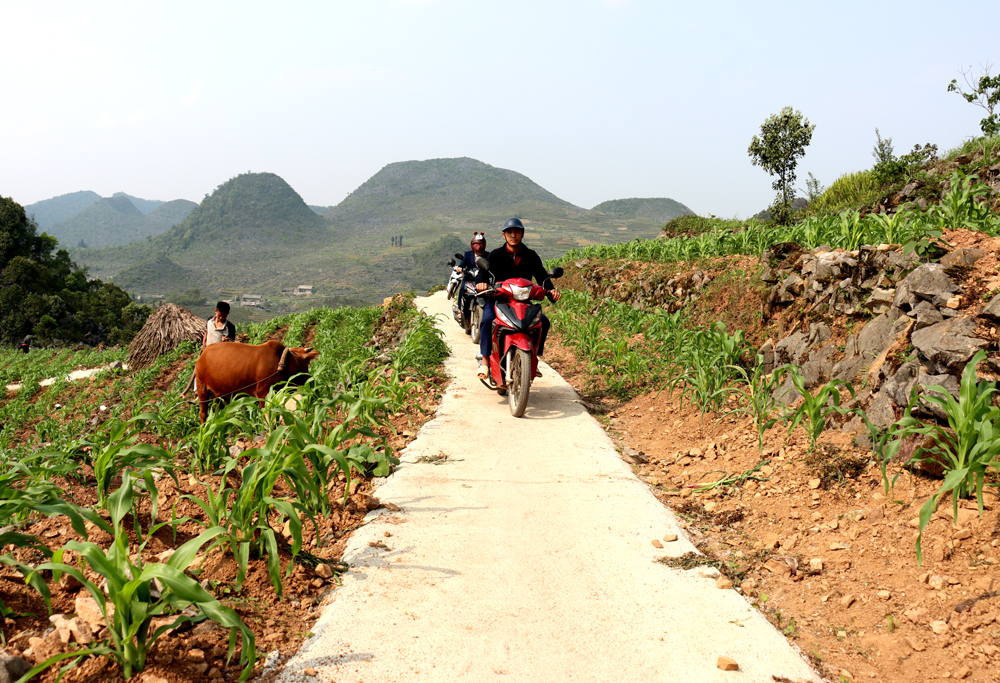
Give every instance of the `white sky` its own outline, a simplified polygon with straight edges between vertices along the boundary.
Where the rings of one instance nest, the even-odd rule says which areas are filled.
[[[945,90],[960,68],[1000,62],[1000,2],[989,1],[681,2],[670,0],[365,0],[313,2],[196,1],[84,2],[4,2],[0,63],[0,193],[25,204],[81,189],[107,196],[119,190],[147,199],[199,201],[227,179],[249,170],[280,174],[309,204],[334,205],[386,164],[403,160],[466,156],[524,174],[562,198],[587,209],[606,199],[668,196],[703,214],[747,217],[770,204],[770,176],[750,164],[746,148],[766,117],[790,104],[816,125],[813,141],[797,170],[802,190],[809,170],[826,185],[842,174],[871,166],[876,125],[901,154],[917,143],[936,142],[943,151],[978,133],[982,111]]]

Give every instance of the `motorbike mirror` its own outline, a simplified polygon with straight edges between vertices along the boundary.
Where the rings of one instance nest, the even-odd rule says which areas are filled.
[[[563,276],[564,272],[563,268],[561,267],[557,267],[552,271],[551,276],[553,278],[559,278]]]
[[[476,258],[476,263],[477,267],[487,271],[490,269],[490,264],[488,260],[484,257],[481,256]]]
[[[450,259],[447,263],[447,265],[451,266],[455,266],[456,265],[456,261],[454,259]]]
[[[464,258],[464,255],[459,253],[455,253],[454,255],[456,259],[461,260]]]

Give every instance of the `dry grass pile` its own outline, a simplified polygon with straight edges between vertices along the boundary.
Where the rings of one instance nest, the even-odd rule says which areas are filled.
[[[129,368],[135,370],[148,367],[161,355],[173,349],[183,340],[189,340],[200,344],[206,327],[206,321],[189,311],[177,305],[168,303],[160,307],[151,315],[129,346]]]

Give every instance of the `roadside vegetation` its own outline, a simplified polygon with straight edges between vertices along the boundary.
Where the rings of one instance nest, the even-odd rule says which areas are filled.
[[[125,358],[123,349],[1,353],[5,380],[22,384],[0,404],[0,526],[4,526],[4,576],[22,581],[34,594],[4,595],[5,639],[37,664],[31,673],[80,666],[90,654],[109,660],[126,679],[148,668],[153,658],[162,665],[200,622],[216,622],[220,634],[209,663],[221,671],[233,666],[232,677],[247,680],[260,665],[258,642],[264,622],[297,606],[309,581],[333,580],[340,569],[330,547],[377,501],[366,493],[369,479],[392,472],[401,431],[426,418],[438,394],[438,368],[447,350],[438,332],[402,294],[383,308],[317,309],[242,328],[255,343],[277,337],[289,345],[309,345],[321,350],[305,386],[275,389],[263,405],[247,397],[211,411],[207,422],[199,426],[195,401],[179,394],[194,366],[195,348],[187,342],[138,373],[112,368],[81,384],[61,381],[42,389],[40,379]],[[57,630],[45,637],[32,626],[48,614],[80,613],[80,598],[89,597],[101,618],[87,630],[61,641]],[[280,606],[288,591],[297,593],[295,605]],[[92,680],[106,680],[114,672],[102,669]],[[270,586],[271,598],[261,597],[262,581]]]

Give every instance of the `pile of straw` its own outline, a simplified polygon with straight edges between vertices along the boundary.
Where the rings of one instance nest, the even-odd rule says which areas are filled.
[[[155,310],[129,345],[129,358],[128,362],[130,370],[137,370],[152,365],[159,356],[172,350],[182,341],[187,339],[200,344],[206,328],[206,321],[189,311],[174,304],[168,303]]]

